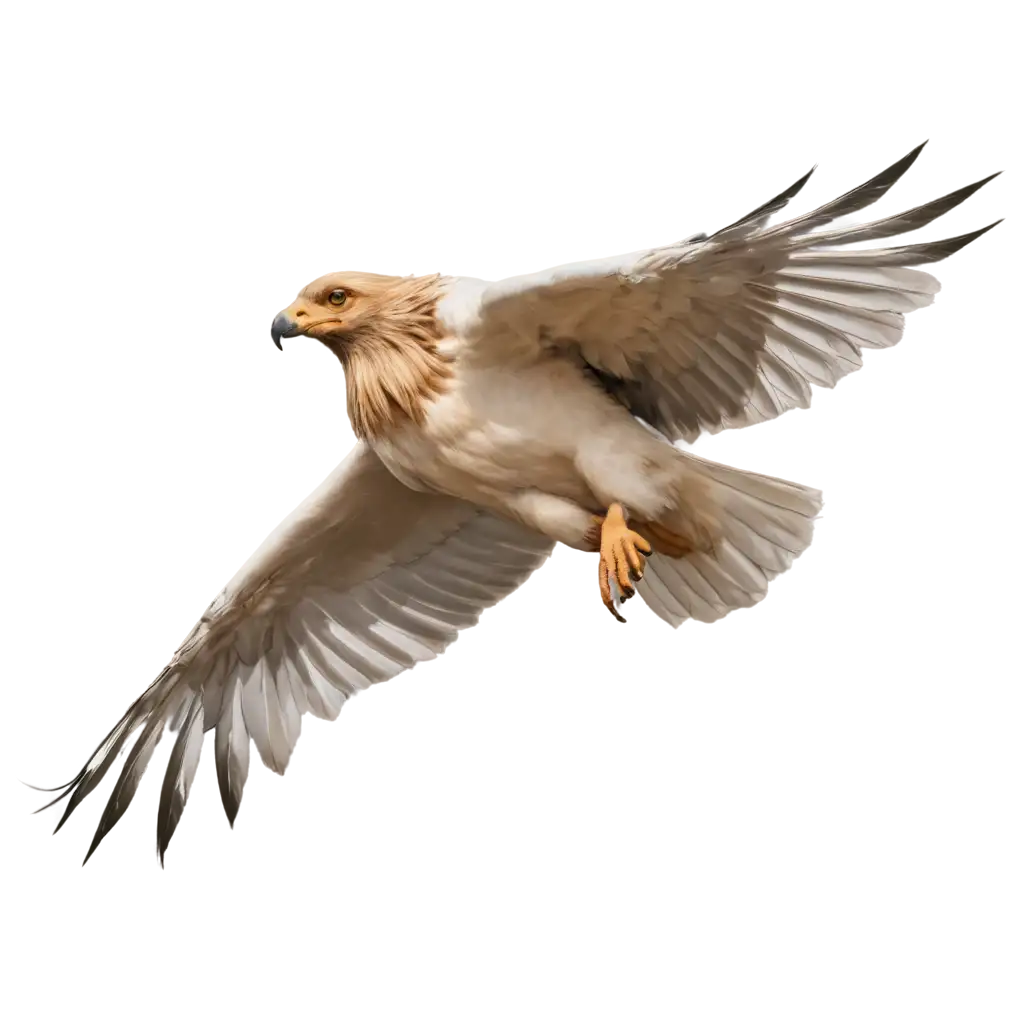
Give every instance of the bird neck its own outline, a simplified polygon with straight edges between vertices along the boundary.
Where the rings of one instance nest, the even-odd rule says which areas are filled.
[[[445,391],[452,376],[451,362],[438,348],[444,332],[436,317],[436,305],[441,293],[440,277],[402,279],[378,299],[379,308],[365,320],[339,353],[346,375],[348,413],[355,433],[361,439],[375,440],[408,423],[423,423],[429,403]]]

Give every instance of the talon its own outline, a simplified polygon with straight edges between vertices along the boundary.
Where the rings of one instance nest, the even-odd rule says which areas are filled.
[[[603,603],[618,621],[627,621],[619,614],[612,597],[611,583],[613,579],[623,602],[635,595],[635,583],[642,579],[645,567],[645,556],[652,553],[651,544],[643,537],[628,527],[623,507],[617,503],[612,503],[601,525],[600,534],[599,584]]]
[[[610,601],[606,603],[601,600],[601,614],[613,625],[625,622],[623,616],[618,613]]]

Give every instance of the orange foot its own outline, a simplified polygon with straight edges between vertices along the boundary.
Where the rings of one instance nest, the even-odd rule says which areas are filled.
[[[614,502],[609,508],[600,528],[599,586],[603,603],[618,621],[626,622],[615,607],[612,590],[612,580],[620,592],[623,602],[635,593],[634,583],[642,578],[645,566],[645,556],[651,554],[652,548],[648,541],[628,527],[624,510],[620,504]]]

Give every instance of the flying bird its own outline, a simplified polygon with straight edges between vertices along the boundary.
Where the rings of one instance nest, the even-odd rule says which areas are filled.
[[[215,599],[152,685],[135,701],[78,773],[47,806],[68,799],[58,830],[127,749],[126,757],[86,856],[87,860],[129,805],[165,727],[176,733],[158,804],[157,846],[161,863],[187,800],[206,732],[213,730],[216,767],[224,810],[233,825],[249,771],[251,742],[267,768],[284,773],[307,713],[333,721],[350,696],[440,653],[485,610],[519,587],[559,543],[595,554],[601,601],[620,620],[623,602],[637,593],[654,613],[675,628],[688,618],[708,623],[762,600],[769,583],[808,547],[822,495],[810,487],[704,460],[676,446],[708,433],[755,424],[810,403],[813,385],[831,387],[862,364],[862,349],[891,347],[902,337],[905,313],[931,303],[940,285],[930,274],[910,268],[944,259],[995,225],[937,242],[882,248],[846,248],[921,228],[969,197],[994,175],[903,213],[849,227],[834,224],[881,198],[920,155],[920,146],[876,177],[808,214],[771,224],[811,175],[713,235],[495,282],[455,277],[334,273],[312,282],[272,321],[273,342],[302,335],[324,344],[344,366],[348,411],[358,443],[341,464],[268,538]]]

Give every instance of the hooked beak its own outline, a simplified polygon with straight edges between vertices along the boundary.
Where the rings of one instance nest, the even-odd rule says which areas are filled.
[[[284,309],[279,309],[276,313],[267,317],[263,323],[263,341],[275,352],[324,352],[323,344],[310,337]]]

